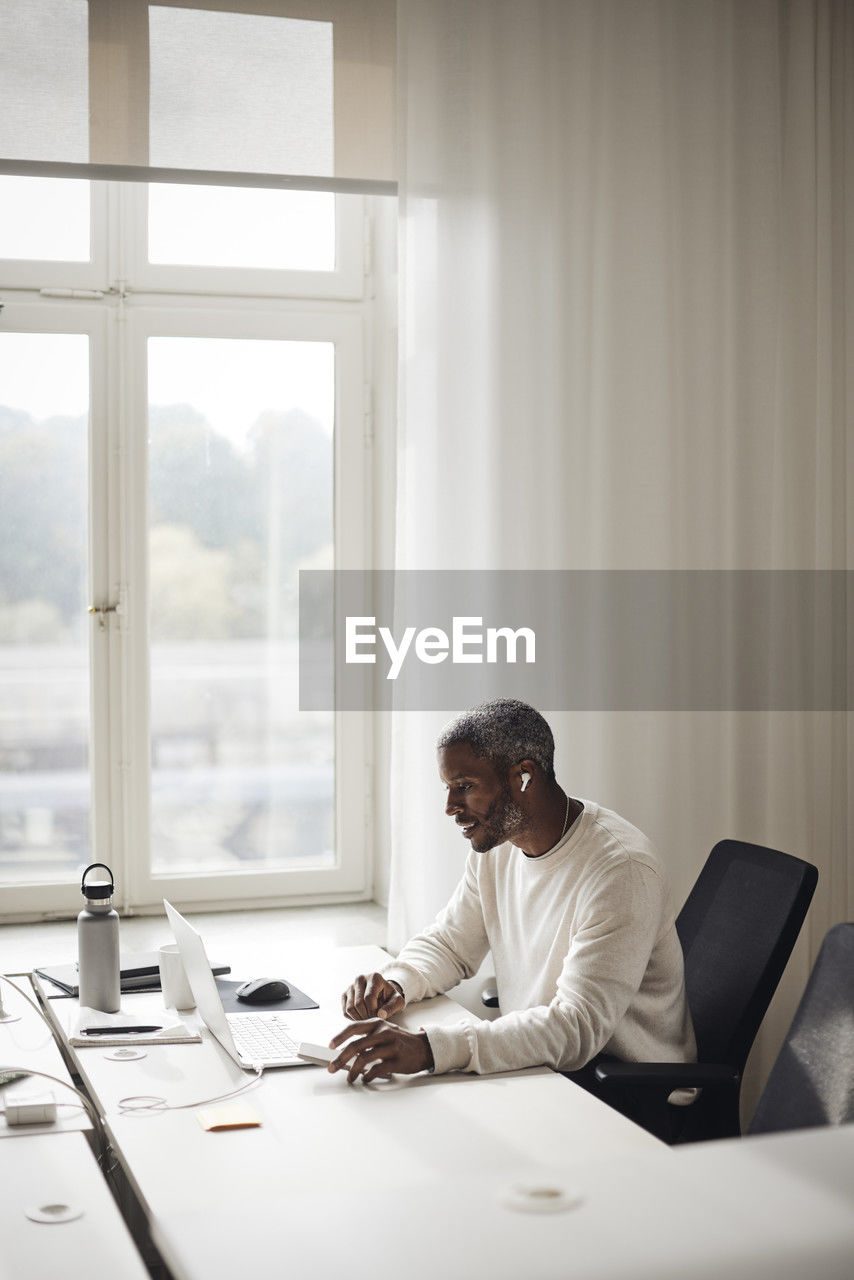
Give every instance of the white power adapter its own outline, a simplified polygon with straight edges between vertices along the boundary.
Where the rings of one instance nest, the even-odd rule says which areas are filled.
[[[57,1106],[53,1093],[46,1092],[42,1094],[21,1094],[6,1100],[5,1111],[6,1122],[10,1126],[16,1126],[55,1123],[57,1116]]]

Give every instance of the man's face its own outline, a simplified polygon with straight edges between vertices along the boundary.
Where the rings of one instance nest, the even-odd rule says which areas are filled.
[[[524,827],[527,821],[525,813],[512,798],[509,782],[489,759],[476,756],[467,742],[439,749],[438,758],[440,775],[448,791],[445,812],[452,816],[475,851],[485,852],[510,839]]]

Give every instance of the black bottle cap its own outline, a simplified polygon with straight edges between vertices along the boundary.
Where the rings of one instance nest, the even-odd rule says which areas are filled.
[[[92,900],[102,900],[112,897],[114,890],[114,881],[112,871],[105,863],[95,863],[90,865],[84,870],[81,882],[81,889],[85,897]],[[100,880],[87,883],[86,878],[89,872],[99,867],[104,869],[108,874],[110,880]]]

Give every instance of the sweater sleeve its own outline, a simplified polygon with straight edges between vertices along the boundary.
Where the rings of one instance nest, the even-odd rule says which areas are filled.
[[[473,857],[469,855],[463,876],[446,908],[440,913],[433,925],[409,941],[394,962],[384,967],[383,976],[399,983],[407,1004],[446,992],[464,979],[476,973],[489,948]]]
[[[508,1013],[492,1022],[462,1023],[426,1028],[437,1073],[454,1070],[488,1073],[544,1064],[563,1071],[579,1070],[607,1044],[642,983],[654,945],[663,926],[664,888],[653,867],[628,859],[592,885],[581,910],[557,984],[555,994],[549,1004]]]

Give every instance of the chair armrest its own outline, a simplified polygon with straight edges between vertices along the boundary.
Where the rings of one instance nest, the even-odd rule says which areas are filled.
[[[485,1007],[492,1008],[499,1008],[499,998],[497,986],[488,986],[483,989],[481,996],[482,1003]]]
[[[665,1087],[669,1090],[694,1087],[711,1088],[737,1087],[741,1073],[733,1066],[725,1064],[695,1063],[635,1063],[615,1061],[597,1064],[595,1074],[598,1080],[609,1085],[632,1085]]]

